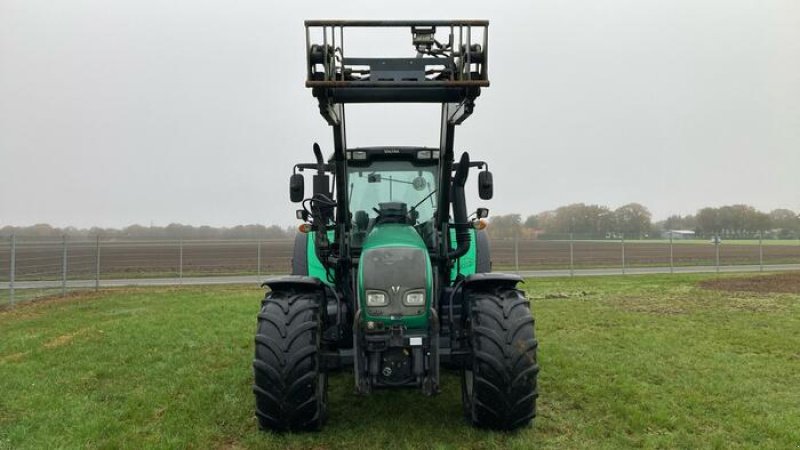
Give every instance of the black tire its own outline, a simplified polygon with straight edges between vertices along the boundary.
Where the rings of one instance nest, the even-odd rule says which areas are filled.
[[[462,398],[465,416],[474,426],[502,430],[511,430],[527,425],[535,417],[536,411],[538,365],[536,355],[538,343],[535,337],[534,323],[529,302],[520,290],[505,287],[468,292],[470,314],[467,325],[472,352],[471,360],[462,371]]]
[[[292,275],[299,275],[308,276],[308,238],[309,234],[301,233],[297,233],[294,240],[293,255],[291,263],[292,265]]]
[[[491,252],[488,237],[486,232],[481,230],[482,231],[476,231],[476,273],[489,273],[492,269]]]
[[[318,293],[287,290],[271,291],[264,300],[259,314],[255,342],[255,357],[253,362],[255,383],[253,387],[256,403],[256,414],[260,428],[282,431],[296,431],[319,430],[325,422],[327,407],[327,375],[320,367],[320,340],[321,336],[320,299]]]

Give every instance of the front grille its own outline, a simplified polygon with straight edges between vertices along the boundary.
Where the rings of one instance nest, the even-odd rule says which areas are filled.
[[[402,247],[384,247],[367,250],[363,253],[361,258],[363,286],[365,290],[378,290],[384,292],[389,298],[389,305],[382,307],[368,307],[369,314],[375,316],[389,316],[418,315],[424,313],[425,305],[412,307],[404,306],[402,301],[406,292],[413,290],[425,290],[427,270],[427,254],[422,249]]]

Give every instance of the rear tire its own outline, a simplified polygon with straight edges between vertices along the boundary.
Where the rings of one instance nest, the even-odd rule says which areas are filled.
[[[462,397],[465,415],[472,425],[483,428],[510,430],[525,426],[535,417],[536,411],[538,365],[536,355],[538,344],[535,338],[534,320],[531,314],[529,302],[520,290],[506,287],[495,287],[469,292],[470,315],[467,324],[472,352],[471,360],[462,371]]]
[[[327,374],[321,370],[320,355],[321,324],[320,317],[320,293],[287,289],[270,292],[262,302],[255,339],[254,377],[255,381],[253,388],[256,402],[256,414],[260,428],[282,431],[320,430],[325,421],[327,409]]]
[[[299,275],[308,276],[308,234],[302,233],[297,233],[294,240],[292,262],[292,275]]]

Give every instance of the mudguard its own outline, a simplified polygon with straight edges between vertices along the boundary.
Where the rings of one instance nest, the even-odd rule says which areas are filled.
[[[261,285],[263,287],[268,287],[272,290],[276,290],[290,288],[305,290],[320,291],[324,292],[324,285],[318,278],[299,275],[288,275],[285,276],[270,278],[264,281]]]
[[[490,272],[491,273],[478,273],[467,276],[462,282],[462,285],[465,289],[470,288],[480,288],[486,286],[501,286],[515,288],[517,284],[524,281],[521,275]]]

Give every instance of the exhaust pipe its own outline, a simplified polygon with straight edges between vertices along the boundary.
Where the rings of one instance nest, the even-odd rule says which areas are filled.
[[[459,258],[468,252],[470,244],[470,226],[467,220],[465,193],[465,186],[468,175],[470,161],[468,153],[464,152],[461,157],[459,163],[458,168],[453,178],[453,183],[451,187],[451,200],[453,207],[453,216],[456,239],[456,248],[448,252],[447,257],[451,260]]]

